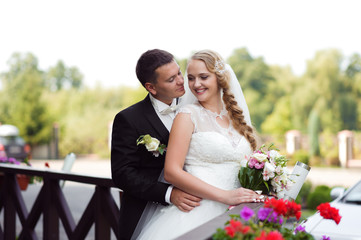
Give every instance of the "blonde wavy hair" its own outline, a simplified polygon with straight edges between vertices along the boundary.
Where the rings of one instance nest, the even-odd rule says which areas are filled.
[[[254,134],[253,128],[247,124],[243,114],[243,110],[238,106],[237,102],[234,97],[230,90],[230,81],[231,77],[229,71],[220,71],[219,67],[219,63],[224,62],[223,58],[217,53],[211,50],[203,50],[199,51],[192,55],[191,60],[200,60],[204,62],[208,70],[212,73],[216,74],[218,85],[223,91],[223,101],[227,110],[233,126],[237,131],[247,139],[251,146],[254,151],[257,147],[257,143]],[[221,65],[221,67],[225,67]]]

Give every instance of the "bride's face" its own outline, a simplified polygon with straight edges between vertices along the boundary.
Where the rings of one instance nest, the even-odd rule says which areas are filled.
[[[209,72],[204,62],[200,60],[191,60],[188,65],[187,70],[189,87],[193,94],[197,97],[198,101],[202,102],[206,102],[212,100],[217,97],[220,91],[218,86],[216,74]]]

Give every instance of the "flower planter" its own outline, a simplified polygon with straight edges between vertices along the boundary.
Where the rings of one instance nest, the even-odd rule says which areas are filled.
[[[20,190],[25,191],[27,188],[29,184],[30,178],[29,176],[22,174],[17,174],[16,176],[18,184],[20,188]],[[4,181],[4,179],[3,181],[4,175],[0,173],[0,189]]]
[[[16,175],[18,184],[21,190],[24,191],[26,190],[29,184],[30,178],[28,175],[20,174],[18,174]]]

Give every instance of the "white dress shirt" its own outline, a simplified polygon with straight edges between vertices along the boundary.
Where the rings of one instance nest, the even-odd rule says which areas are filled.
[[[163,110],[164,112],[167,108],[171,107],[175,107],[177,104],[177,100],[175,99],[173,99],[173,101],[171,105],[166,104],[153,97],[151,94],[149,94],[150,98],[151,101],[156,113],[161,120],[162,122],[168,130],[169,131],[170,131],[175,117],[175,111],[167,114],[162,113]]]
[[[177,100],[175,99],[173,99],[173,101],[171,105],[170,106],[155,98],[150,94],[149,94],[151,102],[155,110],[155,111],[162,122],[168,130],[169,131],[170,131],[175,117],[175,111],[167,114],[162,114],[161,112],[170,107],[175,107],[177,104]],[[170,204],[171,204],[170,199],[171,194],[173,187],[174,186],[170,185],[167,190],[165,197],[165,201]]]

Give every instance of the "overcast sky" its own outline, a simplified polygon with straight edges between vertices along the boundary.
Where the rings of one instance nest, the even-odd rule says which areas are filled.
[[[247,1],[237,0],[184,0],[180,1],[166,0],[103,0],[99,1],[83,0],[1,0],[0,5],[0,73],[8,70],[7,62],[14,52],[30,52],[38,58],[40,69],[46,70],[61,60],[68,66],[75,66],[83,73],[85,84],[92,88],[98,83],[105,87],[115,87],[123,85],[138,86],[135,71],[136,61],[143,52],[149,49],[158,48],[167,50],[179,58],[188,58],[193,51],[209,48],[216,51],[226,58],[237,48],[246,47],[252,56],[257,57],[262,56],[267,64],[290,65],[296,75],[304,72],[307,60],[313,58],[316,51],[329,48],[337,48],[347,57],[354,53],[361,53],[361,22],[360,18],[361,0],[304,0],[300,1],[280,0],[251,0]]]

